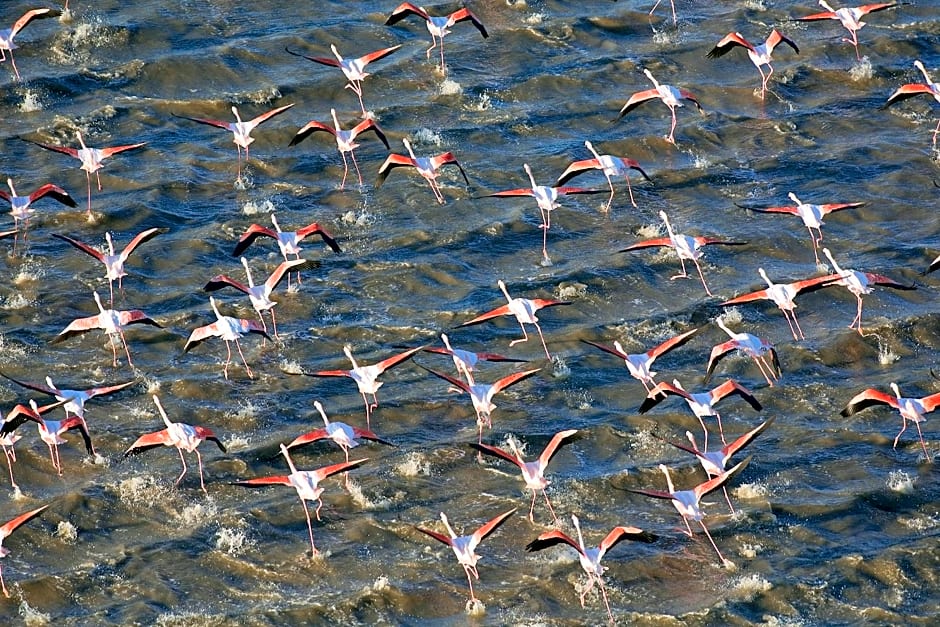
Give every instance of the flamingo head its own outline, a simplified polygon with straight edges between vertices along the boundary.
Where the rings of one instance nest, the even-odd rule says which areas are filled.
[[[902,398],[898,385],[894,382],[892,382],[889,384],[892,390],[895,394],[898,399]]]
[[[802,205],[803,204],[797,196],[793,192],[789,192],[791,193],[788,193],[788,197],[790,200],[798,205]]]
[[[239,113],[236,106],[232,105],[231,109],[238,123],[242,123]]]
[[[415,154],[414,154],[411,143],[410,142],[407,138],[403,138],[402,140],[405,147],[408,152],[410,157],[414,160],[416,160]]]
[[[14,188],[13,183],[11,178],[7,178],[7,184],[10,189],[13,196],[17,196]]]
[[[330,423],[325,413],[322,403],[318,400],[314,401],[314,405],[320,414],[326,426],[329,426]]]

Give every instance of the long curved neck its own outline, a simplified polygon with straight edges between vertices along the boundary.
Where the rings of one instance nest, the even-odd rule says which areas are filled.
[[[280,449],[287,462],[292,474],[297,473],[297,470],[293,463],[286,446],[282,443],[280,446]]]
[[[156,395],[153,395],[153,400],[164,422],[168,428],[172,426],[173,423],[170,421],[159,399]]]
[[[320,414],[324,422],[325,426],[329,427],[330,423],[329,419],[326,415],[322,405],[319,401],[315,401],[314,404],[316,408]]]

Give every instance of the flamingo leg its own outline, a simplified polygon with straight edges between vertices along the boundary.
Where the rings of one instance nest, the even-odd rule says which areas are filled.
[[[304,499],[301,499],[302,505],[304,509],[308,527],[308,532],[312,550],[311,557],[315,557],[318,553],[318,552],[314,544],[312,525],[308,507]],[[317,511],[319,511],[319,507]],[[319,521],[319,514],[318,519]]]
[[[12,471],[12,464],[15,460],[15,453],[12,447],[8,449],[4,447],[3,450],[7,461],[9,473],[10,474],[11,486],[14,490],[18,490],[18,487],[15,482]]]
[[[231,360],[231,352],[230,343],[227,339],[225,341],[227,349],[227,358],[226,362],[223,367],[224,377],[228,379],[227,369],[229,364]]]
[[[937,125],[933,133],[933,148],[936,149],[937,141],[937,137],[939,133],[940,135],[940,121],[939,119]]]
[[[91,190],[90,177],[90,173],[86,172],[87,194],[87,216],[90,218],[92,214],[91,207]]]
[[[855,318],[849,326],[849,328],[857,327],[859,334],[864,337],[865,334],[863,333],[861,324],[862,308],[863,304],[861,295],[857,295],[857,313]]]
[[[637,203],[636,203],[632,192],[632,188],[629,176],[628,174],[625,174],[625,178],[627,183],[629,196],[630,196],[631,203],[634,208],[638,207]],[[611,199],[612,201],[613,196],[612,194]],[[611,205],[608,203],[608,207]]]
[[[723,491],[727,502],[728,503],[731,514],[735,516],[736,512],[730,500],[730,498],[728,494],[727,489],[724,485],[723,487]]]
[[[238,352],[242,359],[246,369],[248,376],[253,379],[253,373],[248,365],[244,355],[240,346],[240,342],[235,338],[235,342]]]
[[[545,341],[542,332],[538,323],[534,323],[537,330],[546,355],[547,359],[551,360],[552,358],[549,352]]]
[[[708,287],[705,281],[701,267],[699,263],[696,259],[693,259],[693,263],[694,263],[697,269],[700,276],[701,281],[706,292],[708,296],[713,296]]]
[[[720,415],[717,411],[715,414],[715,416],[717,420],[719,428],[720,436],[723,444],[727,444],[724,437],[723,432]]]
[[[362,96],[362,90],[361,81],[351,81],[345,86],[351,90],[357,95],[364,118],[367,116],[367,113],[363,103]]]
[[[197,458],[199,471],[200,481],[200,485],[204,493],[208,498],[208,493],[205,486],[204,481],[203,469],[202,465],[201,456],[198,450],[194,449],[194,453],[196,454]]]
[[[699,523],[702,527],[705,533],[709,540],[719,557],[723,565],[727,563],[727,560],[723,556],[714,541],[707,528],[701,520]]]
[[[609,602],[603,582],[598,575],[598,582],[601,592],[608,614],[610,623],[613,624],[615,623],[610,607]]]
[[[893,447],[895,450],[900,437],[907,428],[907,419],[902,413],[902,428],[899,432],[894,440]]]
[[[553,518],[553,523],[557,525],[558,520],[546,491],[543,488],[543,494],[550,512]],[[533,493],[533,506],[534,508],[535,493]],[[530,513],[530,521],[535,522],[532,519],[531,510]]]
[[[688,278],[688,275],[684,261],[684,260],[681,256],[679,257],[682,270],[682,272],[669,278],[673,280],[681,278]],[[678,255],[678,250],[677,253]]]
[[[671,115],[672,117],[670,133],[667,141],[675,145],[674,132],[677,125],[677,119],[674,107],[670,107]]]
[[[4,584],[2,576],[2,566],[0,566],[0,588],[2,588],[3,593],[5,597],[9,598],[11,596],[10,595]]]
[[[22,79],[21,78],[16,67],[15,62],[12,51],[11,49],[10,53],[10,57],[11,63],[18,81]]]
[[[353,163],[356,170],[360,188],[363,184],[363,182],[360,170],[353,151],[350,151],[350,157]]]
[[[478,577],[478,575],[475,570],[471,570],[471,568],[465,566],[465,571],[468,581],[470,592],[470,601],[473,602],[477,601],[473,589],[472,583],[471,572]]]
[[[182,471],[176,481],[174,485],[178,485],[187,472],[187,467],[183,453],[182,448],[177,447],[178,452],[181,459],[182,465]]]
[[[428,182],[439,204],[445,204],[445,200],[439,187],[436,183],[432,178],[428,178]]]
[[[759,65],[757,68],[761,75],[762,79],[761,96],[761,100],[764,100],[767,89],[767,85],[770,77],[773,72],[772,68],[768,63],[769,72],[765,75],[763,71]]]
[[[585,600],[586,596],[594,586],[594,575],[588,573],[588,583],[586,587],[581,591],[580,597],[581,607],[584,608],[585,606]]]
[[[765,370],[765,366],[772,373],[770,369],[769,365],[767,365],[762,356],[755,356],[754,359],[759,368],[759,369],[770,387],[773,387],[773,383],[769,375]]]
[[[919,438],[926,457],[929,462],[931,457],[927,450],[926,446],[919,423],[920,422],[915,422],[915,426],[917,427]]]
[[[523,338],[514,340],[510,342],[510,347],[511,347],[518,343],[526,342],[528,339],[527,333],[524,324],[520,322],[520,326],[523,332]]]

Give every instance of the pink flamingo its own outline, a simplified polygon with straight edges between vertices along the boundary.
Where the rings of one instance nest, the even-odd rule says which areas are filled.
[[[837,280],[829,285],[843,286],[857,298],[857,312],[855,317],[848,328],[857,328],[860,335],[864,336],[861,325],[862,305],[862,295],[871,293],[875,285],[879,285],[901,290],[914,290],[914,286],[900,283],[883,275],[841,268],[832,256],[827,247],[822,250],[835,270],[834,276]]]
[[[671,110],[672,122],[670,133],[666,139],[670,143],[675,144],[674,133],[677,123],[675,108],[682,106],[681,100],[687,100],[693,103],[704,116],[704,111],[696,97],[687,90],[659,83],[648,69],[643,69],[644,73],[653,84],[655,88],[634,93],[620,110],[618,120],[631,111],[646,102],[655,99],[659,99]]]
[[[52,404],[40,407],[35,407],[35,402],[28,405],[17,404],[4,418],[0,426],[0,446],[5,454],[11,481],[11,486],[15,491],[19,489],[14,479],[12,471],[12,463],[16,461],[14,445],[22,437],[16,433],[16,429],[28,420],[40,422],[43,414],[66,404],[68,400],[62,400]]]
[[[657,374],[652,371],[653,362],[659,357],[687,343],[698,330],[696,328],[668,339],[644,353],[634,354],[627,354],[618,340],[614,340],[614,345],[610,346],[587,340],[582,341],[612,355],[624,360],[629,373],[635,378],[641,382],[649,393],[655,384],[653,377]]]
[[[255,333],[271,339],[262,325],[254,321],[223,316],[220,312],[215,299],[210,296],[210,304],[216,316],[216,322],[196,328],[191,334],[184,347],[184,353],[189,351],[192,347],[212,337],[219,337],[225,341],[227,349],[227,359],[223,368],[224,376],[228,380],[227,369],[232,357],[230,342],[234,342],[239,353],[243,360],[249,378],[253,378],[253,374],[245,358],[238,339],[248,333]]]
[[[773,50],[782,43],[787,44],[799,55],[799,50],[796,44],[774,28],[763,44],[755,45],[746,40],[740,33],[734,32],[728,34],[707,54],[707,58],[718,58],[728,53],[737,46],[743,47],[747,52],[749,58],[761,74],[762,78],[761,99],[764,99],[768,81],[773,72],[771,64]],[[769,70],[765,76],[762,68],[765,64]]]
[[[940,84],[932,81],[923,64],[920,60],[914,60],[915,67],[920,70],[924,77],[925,83],[911,83],[903,85],[896,90],[888,99],[882,108],[886,108],[897,102],[922,94],[932,96],[937,103],[940,103]],[[933,132],[933,146],[936,150],[938,132],[940,134],[940,118]]]
[[[62,14],[62,11],[48,8],[36,8],[28,11],[15,21],[11,28],[7,29],[0,29],[0,62],[6,61],[6,52],[10,53],[10,60],[17,80],[22,80],[16,67],[12,51],[18,48],[13,41],[16,35],[26,26],[34,20],[56,17]]]
[[[406,18],[410,15],[415,15],[425,20],[427,28],[432,37],[432,46],[425,52],[429,61],[431,52],[437,45],[438,40],[440,40],[441,72],[445,72],[443,38],[450,32],[449,28],[462,21],[470,21],[485,39],[489,36],[482,22],[466,7],[444,16],[431,16],[424,8],[408,2],[404,2],[394,9],[384,25],[393,25]]]
[[[773,345],[760,338],[749,333],[731,331],[725,324],[722,318],[718,316],[716,323],[731,339],[712,348],[706,370],[705,383],[710,379],[719,360],[733,350],[738,350],[754,360],[769,386],[773,387],[773,381],[778,380],[781,373],[779,359]],[[770,363],[764,356],[770,353]]]
[[[928,452],[920,427],[920,423],[925,421],[925,415],[934,411],[940,404],[940,392],[921,398],[912,398],[902,397],[897,384],[893,382],[889,385],[896,396],[889,395],[872,388],[867,389],[854,396],[840,413],[844,417],[850,416],[866,408],[876,405],[888,405],[898,411],[902,418],[902,427],[894,440],[893,447],[895,449],[902,433],[906,430],[908,421],[913,422],[917,428],[921,444],[927,459],[931,461],[932,457]]]
[[[523,359],[510,358],[496,353],[480,352],[473,352],[461,349],[454,349],[451,345],[448,336],[442,333],[441,338],[445,348],[433,347],[428,347],[424,349],[427,352],[449,355],[452,357],[458,376],[464,376],[472,386],[474,382],[473,372],[477,363],[481,360],[496,362],[510,362],[525,363]]]
[[[348,172],[348,164],[345,153],[349,154],[356,170],[360,187],[363,183],[362,176],[355,158],[354,149],[360,145],[355,142],[357,137],[364,132],[373,131],[388,150],[390,146],[385,135],[381,129],[370,117],[349,130],[343,130],[339,123],[335,109],[331,109],[334,126],[330,127],[313,119],[297,131],[289,146],[294,146],[313,133],[319,131],[328,132],[334,136],[339,151],[344,162],[344,172],[340,188],[344,188]]]
[[[43,197],[47,196],[69,207],[76,207],[78,203],[63,189],[51,183],[43,185],[27,196],[18,196],[13,185],[12,179],[8,177],[7,182],[10,192],[0,189],[0,197],[11,204],[10,214],[14,220],[14,226],[18,229],[21,219],[24,224],[23,238],[26,239],[30,217],[36,212],[30,205]],[[13,234],[18,233],[14,229]]]
[[[556,181],[556,187],[562,185],[573,177],[591,170],[601,170],[607,180],[611,193],[604,211],[609,211],[614,195],[614,189],[611,176],[624,176],[626,180],[631,203],[633,207],[637,207],[632,192],[629,175],[630,168],[636,170],[648,181],[653,182],[642,168],[638,161],[624,157],[598,154],[590,141],[585,141],[586,148],[593,154],[594,158],[572,162]]]
[[[272,229],[255,224],[250,225],[239,239],[233,251],[233,256],[239,256],[259,237],[268,237],[275,240],[285,261],[289,260],[291,254],[296,259],[300,259],[300,241],[311,235],[319,235],[333,252],[338,253],[343,252],[332,235],[315,222],[310,224],[295,231],[282,231],[274,214],[270,218],[275,229]],[[290,289],[290,279],[288,274],[288,289]],[[300,276],[298,271],[298,285],[300,282]]]
[[[414,167],[421,176],[427,181],[439,204],[444,204],[445,200],[436,181],[440,168],[446,165],[453,165],[457,167],[469,188],[470,183],[466,173],[451,151],[433,157],[416,157],[410,143],[407,138],[403,138],[403,142],[410,155],[406,156],[394,153],[389,155],[379,170],[379,175],[375,187],[381,187],[391,170],[397,167]]]
[[[390,442],[382,439],[370,430],[357,428],[340,421],[330,421],[326,414],[320,401],[315,401],[314,405],[322,417],[325,427],[308,432],[296,437],[287,445],[287,450],[325,439],[331,440],[344,451],[347,464],[349,460],[349,450],[360,445],[359,439],[374,441],[389,446],[396,446]]]
[[[819,0],[819,5],[823,7],[826,11],[794,19],[801,21],[838,20],[851,33],[851,39],[842,38],[843,42],[852,43],[856,51],[857,59],[860,60],[858,45],[857,32],[867,23],[860,21],[862,17],[870,13],[899,6],[899,2],[877,3],[863,5],[858,7],[834,9],[824,0]]]

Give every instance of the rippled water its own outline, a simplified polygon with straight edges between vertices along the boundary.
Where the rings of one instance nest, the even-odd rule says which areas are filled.
[[[23,195],[49,180],[69,190],[80,206],[72,211],[48,199],[37,201],[25,248],[3,241],[0,344],[4,374],[76,388],[137,380],[131,389],[90,401],[86,414],[99,457],[84,459],[79,436],[66,435],[59,478],[32,426],[24,426],[13,471],[22,493],[4,490],[1,520],[48,503],[49,509],[5,540],[3,621],[36,624],[253,624],[370,623],[599,624],[607,615],[596,589],[579,605],[584,578],[572,548],[525,553],[524,546],[552,526],[543,499],[536,502],[535,525],[525,518],[530,498],[514,468],[471,450],[477,436],[472,405],[415,364],[451,373],[449,358],[425,353],[385,374],[372,429],[397,447],[367,444],[351,453],[370,460],[349,477],[325,480],[324,506],[313,533],[323,557],[311,560],[303,511],[290,487],[247,490],[230,482],[286,472],[277,446],[320,424],[315,399],[333,419],[364,426],[363,405],[352,380],[292,376],[287,372],[348,368],[343,345],[366,364],[448,333],[455,346],[527,359],[529,364],[483,363],[476,379],[488,382],[525,367],[542,370],[501,394],[484,442],[505,446],[512,437],[534,456],[559,429],[580,430],[550,464],[550,495],[566,532],[575,513],[593,546],[615,525],[637,525],[660,536],[654,544],[620,543],[605,556],[607,593],[617,621],[657,624],[930,623],[940,610],[937,575],[940,484],[911,427],[892,449],[900,418],[886,407],[839,417],[848,399],[867,386],[921,397],[940,389],[931,374],[940,337],[933,275],[919,275],[940,250],[940,226],[934,216],[940,173],[930,140],[939,110],[926,96],[878,110],[899,84],[920,81],[913,59],[940,73],[940,18],[930,1],[871,14],[860,34],[860,63],[838,22],[788,22],[820,9],[813,2],[677,3],[678,28],[664,5],[650,19],[651,2],[470,2],[491,35],[485,41],[468,23],[457,24],[446,40],[446,77],[424,56],[430,37],[418,19],[383,26],[395,3],[172,0],[73,2],[71,17],[33,22],[17,36],[20,84],[2,64],[3,171]],[[754,457],[730,490],[738,515],[731,517],[719,492],[706,497],[706,523],[731,566],[723,569],[703,533],[690,540],[671,504],[627,492],[625,488],[666,489],[657,464],[668,464],[680,489],[706,478],[692,458],[653,436],[679,441],[700,427],[678,398],[638,415],[645,392],[618,361],[580,341],[619,342],[639,353],[677,333],[701,326],[692,341],[656,362],[659,381],[679,380],[699,392],[710,349],[727,338],[713,323],[723,300],[763,287],[757,267],[779,281],[818,275],[807,231],[794,216],[762,215],[735,207],[785,205],[789,191],[808,202],[866,202],[826,218],[823,241],[844,266],[888,275],[916,291],[877,290],[865,298],[865,338],[849,328],[856,302],[844,288],[829,288],[799,297],[797,313],[807,339],[794,342],[778,309],[765,301],[732,308],[730,326],[766,337],[778,349],[784,375],[772,389],[744,356],[723,359],[711,384],[733,377],[752,390],[765,408],[759,414],[735,398],[721,404],[724,429],[735,437],[773,415],[777,421],[747,449]],[[236,354],[225,380],[223,342],[214,339],[182,353],[190,331],[214,320],[203,285],[220,272],[243,280],[233,243],[253,221],[268,226],[272,212],[288,230],[316,221],[338,237],[341,255],[309,239],[302,254],[315,262],[298,289],[275,291],[281,342],[247,338],[241,343],[256,378],[249,380]],[[375,136],[364,135],[356,155],[366,183],[339,189],[343,162],[325,133],[286,147],[307,120],[358,122],[359,107],[340,72],[285,53],[327,56],[333,43],[347,58],[401,43],[402,49],[370,66],[363,99],[399,154],[407,137],[421,156],[452,150],[472,181],[467,190],[455,168],[442,174],[443,206],[416,173],[397,168],[377,190],[375,176],[387,153]],[[51,343],[72,319],[96,313],[91,291],[107,292],[100,265],[50,234],[59,233],[100,246],[109,230],[119,247],[149,226],[167,230],[133,253],[116,308],[144,310],[165,328],[132,327],[126,332],[135,367],[112,367],[107,339],[99,332]],[[562,198],[547,236],[550,264],[542,263],[540,217],[532,198],[483,198],[494,191],[530,186],[522,164],[548,185],[574,160],[588,158],[585,139],[604,152],[637,159],[654,182],[631,177],[639,208],[630,207],[622,178],[609,214],[603,175],[586,174],[570,182],[605,193]],[[122,459],[137,436],[163,427],[150,395],[158,393],[171,418],[212,428],[229,450],[201,446],[209,496],[199,489],[195,458],[178,489],[179,455],[166,447]],[[715,297],[707,298],[697,278],[671,281],[679,266],[668,251],[616,252],[661,232],[660,210],[683,232],[749,242],[746,246],[707,248],[703,270]],[[441,510],[461,534],[516,506],[520,510],[479,547],[478,607],[467,618],[467,579],[448,548],[415,530],[415,525],[441,531]],[[516,296],[565,299],[573,304],[539,312],[552,362],[535,339],[510,347],[520,330],[511,318],[460,329],[452,327],[504,302],[497,278]],[[714,61],[705,55],[729,30],[757,40],[776,25],[799,44],[800,54],[778,48],[770,95],[758,99],[759,76],[741,49]],[[19,140],[74,145],[76,130],[94,147],[148,142],[105,162],[90,221],[85,218],[85,179],[76,161]],[[630,94],[651,87],[641,69],[695,94],[706,112],[680,107],[675,147],[665,141],[670,112],[656,101],[612,122]],[[292,102],[295,107],[257,128],[243,182],[236,185],[236,157],[229,133],[172,115],[230,120],[233,103],[245,119]],[[323,442],[294,452],[298,467],[312,469],[342,461],[343,452]],[[245,252],[256,275],[265,275],[282,260],[270,239]],[[217,293],[224,313],[255,318],[247,299],[231,289]],[[0,389],[6,409],[31,394],[6,382]],[[932,456],[938,444],[930,417],[922,426]],[[7,24],[33,5],[5,3]]]

